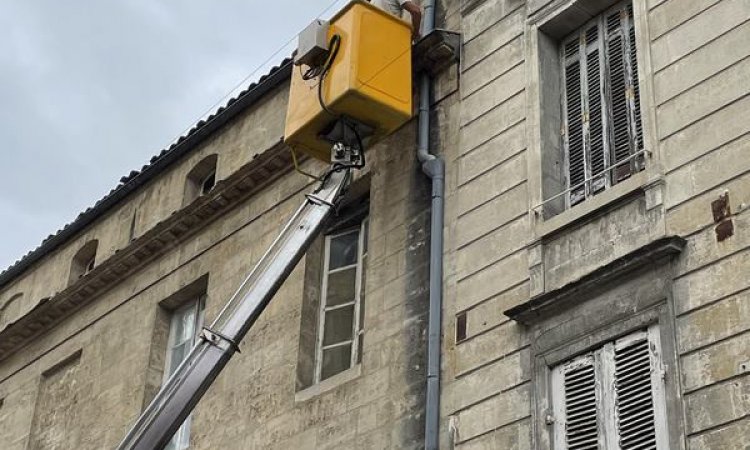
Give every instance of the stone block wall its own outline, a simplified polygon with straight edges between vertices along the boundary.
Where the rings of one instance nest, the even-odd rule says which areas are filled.
[[[671,263],[651,272],[650,284],[665,292],[660,317],[668,317],[671,341],[664,344],[675,364],[666,371],[677,413],[670,422],[678,449],[741,449],[750,438],[749,406],[750,254],[750,142],[749,99],[750,6],[746,0],[633,0],[636,18],[645,142],[649,153],[644,172],[552,218],[536,212],[548,167],[542,167],[539,153],[549,128],[540,123],[540,109],[556,102],[539,102],[540,82],[534,32],[534,19],[569,2],[558,0],[447,0],[438,2],[438,26],[463,32],[462,63],[435,79],[432,150],[445,158],[447,168],[441,426],[442,449],[531,449],[542,445],[535,408],[534,355],[540,337],[502,313],[535,298],[573,284],[590,274],[666,236],[680,236],[687,244]],[[296,379],[299,356],[307,258],[300,263],[242,345],[243,350],[226,369],[193,414],[191,449],[348,448],[397,449],[422,448],[423,426],[430,189],[414,157],[414,122],[370,151],[368,171],[361,180],[369,184],[371,208],[363,358],[361,365],[334,386],[316,386],[300,391]],[[299,174],[289,173],[100,295],[96,300],[0,363],[0,441],[10,450],[72,444],[80,448],[113,448],[161,383],[164,300],[205,278],[207,321],[211,321],[313,185]],[[220,153],[220,173],[230,175],[279,137],[286,86],[281,87],[242,117],[211,137],[199,151],[83,235],[122,237],[121,223],[146,195],[162,204],[144,230],[179,207],[183,176],[205,153]],[[18,314],[30,310],[35,300],[54,292],[75,242],[0,292],[0,306],[17,290],[30,294]],[[715,220],[713,203],[728,197],[729,213]],[[623,285],[595,286],[596,290],[623,294]],[[71,423],[86,425],[64,435],[59,430]],[[304,168],[318,171],[322,167],[308,160]],[[607,305],[598,304],[588,312],[605,312]],[[104,244],[112,252],[121,244]],[[86,407],[66,408],[73,401]]]
[[[353,448],[392,449],[420,448],[424,439],[425,329],[428,288],[429,186],[413,156],[414,127],[409,125],[370,151],[368,171],[357,181],[369,185],[370,207],[369,264],[366,289],[363,360],[343,381],[298,391],[296,380],[304,283],[305,264],[319,263],[304,257],[242,344],[242,353],[235,356],[192,414],[191,449]],[[241,203],[133,275],[119,281],[93,301],[25,347],[0,362],[0,439],[3,448],[18,449],[74,448],[87,449],[113,448],[154,394],[163,377],[166,309],[200,280],[206,292],[205,322],[210,323],[314,185],[308,178],[292,171],[275,183]],[[305,170],[320,171],[323,165],[308,160]]]
[[[747,310],[750,263],[746,234],[750,160],[747,113],[749,47],[747,31],[750,3],[731,0],[634,0],[646,145],[651,154],[645,171],[614,190],[545,221],[533,209],[542,200],[539,155],[538,79],[532,35],[535,17],[571,2],[498,0],[462,2],[459,13],[465,48],[460,78],[459,142],[455,148],[445,148],[450,181],[447,194],[444,350],[442,407],[444,444],[468,449],[535,448],[533,385],[529,367],[533,338],[525,327],[504,316],[503,312],[536,296],[563,287],[661,237],[678,235],[688,242],[668,278],[675,325],[674,347],[680,366],[668,369],[682,399],[677,428],[683,427],[678,445],[691,449],[741,448],[748,439],[747,331],[750,327]],[[735,235],[718,242],[710,203],[728,190]]]

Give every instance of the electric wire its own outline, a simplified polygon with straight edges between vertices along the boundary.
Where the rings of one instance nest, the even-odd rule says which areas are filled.
[[[271,62],[297,38],[299,33],[296,33],[273,53],[233,87],[226,94],[207,109],[185,129],[170,141],[170,145],[175,142],[181,137],[185,135],[204,118],[225,102],[235,92],[242,87],[254,76]],[[333,0],[317,15],[317,19],[328,13],[334,6],[347,0]],[[206,125],[216,119],[216,117],[206,120]]]

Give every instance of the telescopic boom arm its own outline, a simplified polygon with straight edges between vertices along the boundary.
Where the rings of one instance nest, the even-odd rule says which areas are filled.
[[[339,147],[339,156],[346,154],[347,162],[334,162],[316,192],[307,195],[306,200],[295,213],[267,252],[260,260],[211,325],[203,328],[196,344],[174,373],[163,386],[120,444],[117,450],[162,450],[236,351],[240,351],[238,346],[312,242],[321,231],[324,225],[349,183],[352,168],[359,167],[351,164],[351,149]],[[355,159],[359,157],[359,152],[355,152]]]

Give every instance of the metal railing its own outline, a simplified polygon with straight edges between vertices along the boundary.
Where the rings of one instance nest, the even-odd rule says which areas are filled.
[[[629,163],[636,158],[642,155],[651,156],[651,152],[646,149],[643,149],[618,162],[591,176],[561,192],[551,197],[532,207],[531,210],[537,214],[541,213],[540,208],[543,208],[548,203],[566,195],[573,191],[602,176],[619,166]]]

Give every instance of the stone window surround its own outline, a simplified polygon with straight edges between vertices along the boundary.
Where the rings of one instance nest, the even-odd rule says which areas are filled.
[[[34,446],[35,435],[39,428],[40,414],[44,412],[41,407],[40,402],[43,398],[45,383],[47,380],[53,377],[58,373],[67,369],[78,369],[83,355],[83,349],[79,348],[56,362],[46,369],[42,371],[35,376],[36,389],[34,395],[32,414],[27,444],[30,448]],[[74,390],[76,385],[67,384]],[[60,400],[59,396],[56,400]]]
[[[146,408],[167,379],[165,374],[168,360],[168,352],[171,335],[171,320],[174,312],[196,301],[201,302],[201,316],[199,324],[203,321],[203,316],[208,299],[207,295],[210,277],[210,273],[205,273],[196,279],[160,301],[156,307],[156,311],[151,329],[150,347],[146,371],[150,373],[146,378],[142,408]]]
[[[550,164],[550,158],[545,158],[545,148],[549,149],[551,144],[544,142],[544,136],[559,137],[560,121],[560,95],[545,96],[543,92],[544,82],[541,71],[545,55],[542,41],[547,40],[559,41],[572,31],[612,5],[610,0],[554,0],[547,6],[531,14],[526,21],[528,94],[527,101],[528,139],[529,209],[532,238],[537,241],[549,236],[637,191],[645,192],[650,208],[661,204],[663,184],[656,138],[656,125],[653,96],[653,83],[651,73],[650,45],[642,45],[649,42],[646,0],[632,0],[635,18],[644,141],[646,151],[646,168],[599,194],[553,216],[545,218],[540,208],[544,201],[543,197],[545,170],[544,163]],[[556,75],[561,70],[557,64]],[[555,58],[559,53],[555,50]]]
[[[90,273],[95,267],[99,243],[97,239],[88,240],[83,246],[82,245],[73,257],[71,261],[68,285],[74,284],[79,279]]]
[[[671,448],[686,449],[681,400],[680,373],[676,348],[673,300],[671,290],[671,259],[685,246],[685,241],[677,237],[668,237],[659,240],[599,269],[590,275],[557,290],[533,298],[527,302],[504,312],[511,318],[526,326],[530,344],[530,363],[532,378],[532,388],[533,448],[552,449],[552,430],[547,423],[547,416],[551,410],[550,375],[554,367],[576,356],[600,347],[606,343],[652,325],[658,324],[665,374],[668,432]]]
[[[196,163],[187,175],[185,180],[185,184],[183,202],[183,206],[190,203],[199,197],[208,193],[216,184],[216,177],[218,165],[218,155],[214,153],[206,156]]]
[[[305,263],[304,290],[302,297],[302,310],[300,324],[300,332],[296,372],[296,383],[295,402],[305,402],[327,392],[335,389],[360,377],[362,372],[362,363],[358,362],[348,369],[321,381],[315,381],[315,367],[317,363],[317,342],[321,293],[323,260],[324,236],[319,236],[309,248],[304,258]],[[363,218],[370,217],[370,174],[368,173],[352,183],[346,196],[341,202],[339,209],[343,210],[366,201],[367,212],[362,214]],[[341,225],[332,224],[330,228],[335,229]]]

